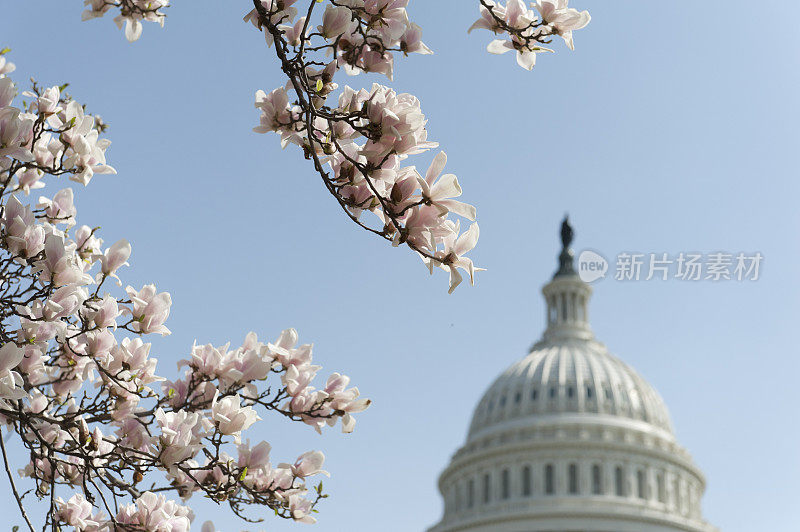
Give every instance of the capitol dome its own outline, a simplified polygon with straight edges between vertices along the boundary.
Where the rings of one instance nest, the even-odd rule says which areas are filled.
[[[562,225],[562,250],[556,275],[542,290],[547,306],[547,326],[541,340],[533,345],[528,355],[513,364],[492,383],[476,407],[465,444],[457,451],[438,481],[444,501],[444,516],[429,532],[590,532],[714,532],[718,530],[703,520],[700,501],[705,488],[704,476],[675,438],[668,410],[660,395],[635,370],[610,353],[603,344],[595,339],[588,322],[588,302],[593,289],[576,274],[571,250],[572,230],[566,219]]]

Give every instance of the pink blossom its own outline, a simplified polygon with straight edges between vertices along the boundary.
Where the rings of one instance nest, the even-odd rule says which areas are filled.
[[[473,223],[467,231],[459,235],[459,224],[452,225],[452,231],[444,240],[444,250],[436,253],[440,261],[441,268],[450,271],[450,294],[461,283],[462,278],[457,268],[465,269],[469,274],[471,283],[474,283],[474,273],[476,269],[470,259],[463,256],[476,245],[479,235],[479,228],[477,223]]]
[[[163,495],[157,495],[151,492],[144,492],[135,502],[122,508],[115,518],[120,524],[138,527],[149,532],[189,532],[190,518],[192,514],[189,508],[179,505],[173,501],[169,500]]]
[[[21,387],[23,383],[21,376],[13,370],[22,360],[24,356],[24,350],[18,347],[13,343],[5,343],[0,349],[0,407],[7,407],[3,399],[18,399],[28,396]]]
[[[241,399],[239,395],[229,396],[219,399],[219,392],[217,392],[212,402],[212,418],[216,423],[219,430],[222,434],[235,436],[235,440],[239,441],[241,431],[245,430],[258,420],[261,419],[252,407],[241,407]]]
[[[54,195],[52,200],[44,196],[40,197],[38,207],[43,208],[49,221],[54,224],[66,224],[69,228],[76,224],[74,218],[77,212],[74,203],[74,194],[72,188],[66,188],[58,192]]]
[[[66,524],[75,527],[76,530],[85,530],[99,527],[100,524],[93,515],[93,505],[80,494],[75,494],[65,502],[61,497],[56,498],[56,503],[58,510],[57,514],[59,519]]]
[[[568,0],[539,0],[535,5],[543,20],[552,26],[557,34],[562,36],[568,47],[572,50],[574,50],[572,31],[584,28],[590,22],[591,17],[587,11],[578,12],[580,11],[567,7]]]
[[[30,150],[26,148],[32,137],[33,119],[21,114],[20,110],[12,107],[0,108],[0,158],[10,156],[24,162],[32,161],[32,155]]]
[[[442,213],[452,212],[474,221],[476,216],[476,210],[473,206],[449,198],[461,196],[462,190],[455,175],[449,173],[439,178],[448,158],[444,152],[440,152],[434,160],[426,174],[425,180],[419,179],[423,200],[439,208]]]
[[[322,25],[317,28],[325,39],[333,39],[349,31],[353,27],[354,23],[352,19],[352,11],[348,8],[343,6],[335,7],[329,4],[324,12]]]
[[[124,307],[123,312],[131,313],[133,320],[130,327],[134,330],[144,334],[156,333],[163,335],[170,335],[170,331],[164,324],[169,315],[172,301],[169,292],[157,293],[155,285],[151,284],[144,286],[139,292],[129,285],[126,290],[133,304],[132,308]]]
[[[5,238],[10,252],[16,255],[20,255],[26,258],[30,258],[36,255],[44,248],[45,238],[44,228],[36,222],[35,218],[29,206],[25,206],[13,195],[8,198],[4,207],[2,221],[5,232]]]
[[[160,459],[164,465],[171,466],[192,458],[203,448],[202,439],[211,427],[211,423],[207,418],[196,412],[189,413],[184,411],[172,412],[165,412],[159,408],[155,414],[156,420],[161,430],[161,435],[157,438],[156,443],[161,450]]]
[[[123,239],[118,241],[105,251],[101,259],[101,270],[104,276],[113,276],[119,280],[115,273],[117,269],[124,265],[128,265],[127,261],[131,254],[131,246],[129,242]]]
[[[301,455],[291,467],[292,473],[298,477],[304,478],[320,474],[330,475],[322,469],[325,459],[325,457],[323,453],[319,451],[310,451]]]

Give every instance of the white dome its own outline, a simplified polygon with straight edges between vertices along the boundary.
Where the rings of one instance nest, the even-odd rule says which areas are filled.
[[[444,501],[443,518],[428,532],[676,532],[713,532],[718,530],[702,518],[701,501],[706,481],[686,450],[677,443],[667,408],[658,393],[635,370],[614,356],[594,336],[588,324],[588,302],[592,289],[576,275],[569,246],[573,233],[566,220],[562,226],[562,248],[559,271],[542,290],[547,304],[547,326],[541,340],[533,346],[529,354],[505,370],[488,389],[476,407],[465,444],[457,451],[438,481]]]
[[[635,370],[608,352],[604,345],[596,341],[579,339],[574,341],[541,342],[524,358],[510,366],[489,388],[477,406],[470,427],[469,438],[478,437],[498,426],[539,420],[544,416],[563,413],[602,414],[645,422],[671,434],[672,428],[668,411],[661,397]]]

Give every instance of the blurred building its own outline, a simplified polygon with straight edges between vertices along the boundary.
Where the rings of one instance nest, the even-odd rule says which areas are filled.
[[[456,453],[440,477],[439,488],[444,500],[444,516],[429,532],[515,532],[554,531],[585,532],[711,532],[719,530],[704,520],[700,503],[706,484],[702,473],[675,437],[667,408],[659,394],[635,370],[610,353],[604,345],[595,339],[589,325],[588,306],[592,288],[576,274],[571,248],[573,232],[566,218],[562,226],[562,250],[557,273],[542,289],[547,307],[547,329],[527,356],[512,365],[491,384],[474,411],[466,443]]]

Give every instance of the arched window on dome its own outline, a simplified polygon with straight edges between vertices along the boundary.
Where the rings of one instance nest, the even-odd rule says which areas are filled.
[[[574,386],[570,385],[567,390],[567,394],[568,398],[573,399],[575,395],[575,390]]]
[[[491,500],[491,478],[489,473],[486,473],[483,478],[483,503],[488,504]]]
[[[646,481],[645,472],[641,469],[637,471],[637,496],[641,499],[647,499],[646,488]]]
[[[521,403],[522,395],[522,393],[518,391],[518,392],[515,393],[514,399],[514,403],[518,405],[519,404]]]
[[[507,398],[505,394],[503,395],[502,395],[499,401],[499,405],[501,408],[505,406]]]
[[[658,501],[662,503],[666,503],[666,488],[665,477],[663,472],[659,472],[657,475],[657,481],[656,479],[657,487],[657,497]]]
[[[551,399],[555,398],[557,394],[557,390],[556,386],[551,386],[549,390],[549,396]]]
[[[573,463],[569,464],[568,471],[568,483],[569,493],[574,495],[579,493],[578,476],[578,468],[577,464]]]
[[[467,487],[467,508],[473,508],[475,501],[475,484],[474,479],[470,478],[468,482]]]
[[[502,499],[508,499],[510,496],[510,473],[508,469],[503,469],[501,476],[501,495]]]
[[[594,464],[592,467],[592,493],[596,495],[601,495],[603,490],[602,489],[602,470],[600,465]]]
[[[530,465],[525,465],[522,470],[522,492],[523,496],[530,496],[532,493],[532,471]]]
[[[545,467],[545,492],[547,495],[551,495],[555,493],[554,465],[548,463]]]
[[[531,399],[532,401],[536,401],[538,398],[538,389],[533,389],[531,393]]]
[[[593,399],[594,392],[592,387],[591,386],[587,386],[586,390],[586,394],[588,399]]]
[[[622,467],[618,466],[615,469],[615,489],[616,495],[621,497],[625,496],[625,482],[624,475]]]

